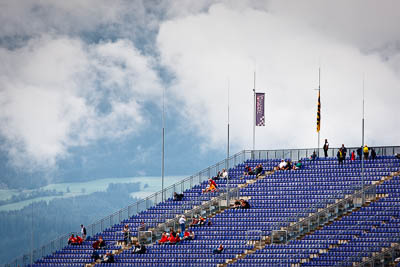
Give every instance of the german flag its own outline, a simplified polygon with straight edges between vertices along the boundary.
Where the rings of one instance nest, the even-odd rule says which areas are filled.
[[[317,115],[317,132],[321,131],[320,130],[321,116],[321,108],[320,95],[320,91],[319,89],[318,96],[318,100]]]

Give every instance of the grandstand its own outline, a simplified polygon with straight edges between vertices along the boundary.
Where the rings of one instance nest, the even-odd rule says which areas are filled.
[[[335,156],[338,149],[329,149],[329,158],[308,159],[314,149],[271,150],[265,151],[243,151],[149,197],[95,223],[87,228],[90,237],[79,246],[66,245],[68,234],[34,252],[35,267],[60,266],[76,267],[81,266],[119,267],[126,266],[297,266],[396,266],[395,259],[400,256],[400,159],[394,156],[400,152],[400,147],[376,147],[377,159],[351,161],[348,157],[343,165],[339,165]],[[196,236],[194,240],[185,240],[175,245],[161,245],[156,242],[164,231],[179,228],[178,217],[185,214],[187,227],[195,215],[207,217],[208,224],[191,227]],[[140,242],[147,245],[146,254],[132,254],[132,246],[122,244],[123,235],[122,228],[127,223]],[[115,263],[92,262],[91,255],[93,251],[92,244],[101,235],[108,245],[99,250],[99,254],[114,253]],[[223,179],[217,180],[219,191],[210,193],[202,193],[209,179],[224,168],[229,170],[229,181]],[[302,159],[303,165],[300,170],[273,170],[282,159],[295,161]],[[243,175],[245,164],[254,167],[261,163],[265,172],[262,176]],[[252,206],[248,209],[235,209],[231,207],[233,199],[246,199]],[[6,266],[29,266],[30,259],[27,254]],[[184,192],[183,201],[172,201],[173,192]],[[137,229],[142,220],[148,226],[148,230],[138,233]],[[223,253],[213,255],[212,251],[221,244],[225,247]]]

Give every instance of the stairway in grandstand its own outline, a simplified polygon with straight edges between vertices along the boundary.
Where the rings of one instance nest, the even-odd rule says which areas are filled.
[[[101,234],[109,245],[98,253],[102,254],[113,251],[120,251],[115,257],[116,264],[96,264],[96,266],[212,266],[225,263],[243,253],[254,249],[254,245],[258,245],[257,250],[243,258],[239,258],[230,265],[237,266],[249,266],[272,265],[333,266],[338,262],[343,266],[351,266],[351,262],[358,262],[390,245],[387,240],[390,234],[395,242],[400,236],[392,234],[400,231],[400,209],[398,203],[400,199],[399,177],[392,174],[400,170],[400,160],[392,156],[384,156],[365,162],[365,184],[376,182],[389,175],[394,176],[377,186],[377,194],[380,198],[321,228],[299,238],[282,244],[269,244],[267,236],[271,236],[272,231],[287,227],[310,214],[354,193],[355,188],[360,185],[361,164],[359,160],[352,162],[346,160],[344,166],[338,166],[336,159],[332,158],[310,161],[305,159],[303,169],[272,172],[258,179],[253,176],[242,178],[245,164],[253,166],[261,162],[266,170],[271,170],[279,163],[279,159],[248,160],[237,165],[229,170],[231,187],[240,187],[240,197],[250,198],[251,209],[225,209],[223,213],[214,214],[211,225],[193,227],[196,236],[195,240],[182,242],[177,245],[160,245],[156,244],[149,246],[146,254],[133,255],[131,249],[122,250],[117,241],[123,239],[122,228],[127,223],[134,231],[142,220],[150,227],[155,227],[159,224],[186,212],[218,196],[221,193],[202,194],[201,190],[206,186],[206,181],[185,191],[185,196],[182,202],[175,202],[169,199],[152,207],[97,234],[80,246],[67,246],[63,249],[36,262],[33,266],[80,266],[91,263],[90,256],[92,252],[91,243]],[[212,250],[222,243],[225,248],[224,253],[212,255]],[[226,185],[226,181],[219,179],[218,184],[222,192]],[[265,246],[249,241],[261,238]]]

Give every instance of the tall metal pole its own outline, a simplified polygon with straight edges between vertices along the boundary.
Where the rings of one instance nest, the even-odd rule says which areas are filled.
[[[164,159],[165,147],[165,87],[163,90],[163,98],[162,117],[162,202],[164,202],[164,179],[165,169],[164,171],[165,165]]]
[[[320,131],[318,131],[318,158],[320,157],[320,153],[319,155],[320,151]],[[321,78],[320,80],[321,74],[321,70],[319,67],[319,85],[318,89],[319,93],[319,98],[320,96],[320,82]],[[320,122],[321,124],[321,119]]]
[[[32,199],[31,208],[31,243],[30,260],[30,264],[32,267],[33,263],[33,253],[34,241],[33,224],[34,208],[34,202]],[[32,181],[32,175],[31,178],[31,187],[33,186]]]
[[[254,80],[253,95],[254,100],[253,107],[253,152],[255,149],[255,133],[256,117],[256,90],[255,92],[256,84],[256,73],[254,70]]]
[[[363,75],[363,91],[362,108],[362,143],[361,147],[362,149],[361,153],[362,161],[361,167],[362,165],[361,174],[361,179],[362,191],[364,188],[364,158],[363,154],[364,140],[364,116],[364,95],[365,91],[364,86],[364,73]],[[365,199],[365,194],[363,190],[362,195],[362,202],[364,205]]]
[[[227,179],[227,202],[228,206],[230,202],[230,195],[229,178],[229,165],[230,147],[230,81],[228,78],[228,96],[227,115],[227,168],[226,170],[228,174]]]

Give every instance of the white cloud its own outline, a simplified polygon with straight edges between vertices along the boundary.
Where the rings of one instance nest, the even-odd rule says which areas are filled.
[[[79,40],[62,37],[55,38],[47,36],[31,40],[25,47],[11,51],[6,49],[0,49],[0,102],[0,134],[5,140],[3,147],[8,153],[15,166],[30,169],[55,166],[58,158],[66,157],[71,146],[81,146],[102,138],[119,138],[139,131],[147,123],[142,111],[145,103],[161,93],[160,83],[153,68],[151,60],[140,54],[130,41],[124,40],[88,45]]]
[[[157,41],[162,62],[177,76],[171,88],[177,98],[183,102],[182,113],[186,117],[185,124],[198,132],[206,141],[204,145],[209,148],[224,149],[226,136],[227,76],[231,79],[231,127],[232,143],[236,145],[236,149],[250,148],[252,141],[252,102],[253,72],[255,61],[257,66],[257,89],[267,93],[267,128],[257,128],[257,148],[307,147],[316,146],[317,141],[315,128],[317,92],[312,90],[318,86],[318,69],[320,61],[322,68],[322,125],[321,138],[329,138],[332,145],[346,144],[358,146],[361,142],[361,111],[362,73],[366,74],[366,142],[373,145],[392,145],[397,143],[400,120],[396,115],[397,107],[395,100],[400,97],[399,79],[387,63],[375,54],[365,55],[354,42],[343,41],[335,36],[310,27],[309,22],[289,18],[276,12],[268,12],[246,8],[230,8],[223,4],[214,5],[205,13],[178,18],[162,23]],[[391,118],[390,124],[383,118]]]

